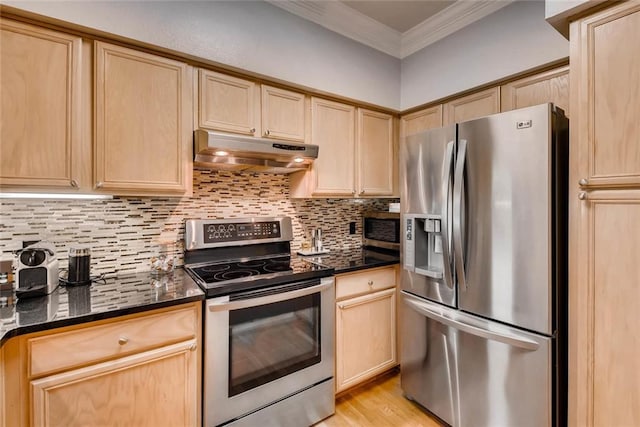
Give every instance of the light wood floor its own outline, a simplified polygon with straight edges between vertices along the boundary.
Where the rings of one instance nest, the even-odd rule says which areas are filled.
[[[401,393],[399,371],[396,370],[382,376],[371,382],[340,395],[336,400],[336,414],[315,425],[314,427],[383,427],[387,426],[400,427],[442,427],[436,419],[430,417],[415,404],[405,398]]]

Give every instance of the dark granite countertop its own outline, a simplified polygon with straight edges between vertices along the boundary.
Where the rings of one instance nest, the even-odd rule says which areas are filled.
[[[367,247],[352,248],[337,250],[333,250],[326,254],[304,257],[315,263],[318,263],[335,269],[335,274],[350,272],[371,268],[397,264],[401,261],[398,252]]]
[[[171,274],[157,277],[148,272],[109,278],[84,286],[65,287],[59,286],[51,295],[17,300],[12,291],[0,291],[0,345],[9,338],[19,335],[130,314],[204,299],[204,293],[184,270],[177,269]]]

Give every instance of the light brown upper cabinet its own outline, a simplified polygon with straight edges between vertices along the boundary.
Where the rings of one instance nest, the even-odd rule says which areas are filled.
[[[395,134],[397,127],[395,118],[390,115],[318,98],[311,98],[311,143],[319,145],[319,157],[314,162],[310,171],[291,174],[291,197],[326,197],[330,196],[361,197],[394,196],[397,185],[396,166]]]
[[[1,96],[0,123],[0,184],[4,187],[26,187],[73,190],[81,187],[90,188],[90,174],[82,174],[83,165],[90,165],[90,141],[81,141],[81,108],[90,108],[90,106],[81,106],[81,38],[74,36],[9,20],[0,19],[0,92]]]
[[[570,139],[570,217],[569,334],[569,426],[640,426],[640,345],[638,303],[640,299],[640,264],[638,258],[640,245],[640,78],[640,2],[610,3],[608,8],[572,22],[570,28],[571,102]]]
[[[442,127],[443,123],[443,109],[442,105],[438,105],[411,113],[406,115],[401,118],[401,122],[400,137],[403,138],[430,129]]]
[[[304,94],[266,85],[259,85],[253,81],[235,77],[207,70],[199,69],[199,90],[198,127],[229,132],[269,138],[302,142],[306,140],[308,105]]]
[[[335,196],[353,197],[355,193],[355,161],[356,157],[355,122],[355,107],[314,97],[311,101],[311,143],[319,146],[319,155],[308,172],[299,172],[291,175],[291,197]]]
[[[500,87],[495,87],[458,98],[444,104],[444,113],[443,124],[448,125],[500,112]]]
[[[305,141],[306,105],[304,94],[269,86],[263,84],[261,87],[262,135],[265,137],[296,141],[302,142]]]
[[[192,69],[184,63],[102,42],[95,42],[95,162],[96,188],[114,194],[157,195],[176,195],[189,194],[192,189]]]
[[[564,110],[566,115],[569,116],[569,65],[559,68],[523,78],[506,84],[501,86],[501,111],[506,111],[551,102]]]
[[[357,110],[357,167],[359,179],[357,195],[362,196],[392,196],[394,192],[394,186],[396,170],[394,119],[391,115],[360,108]]]
[[[199,127],[230,132],[257,136],[260,128],[260,90],[255,82],[207,70],[199,69],[199,102],[198,123]]]

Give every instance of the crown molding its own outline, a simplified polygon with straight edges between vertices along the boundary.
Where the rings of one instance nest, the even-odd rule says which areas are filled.
[[[399,57],[404,58],[433,43],[487,16],[512,3],[515,0],[503,0],[497,1],[458,1],[438,13],[412,28],[402,34],[401,49]]]
[[[400,59],[410,55],[423,48],[512,3],[515,0],[505,0],[459,1],[405,32],[401,33],[347,6],[340,1],[286,0],[265,0],[271,4],[349,38]]]
[[[401,33],[347,6],[339,1],[278,0],[265,0],[271,4],[349,38],[395,57],[399,57],[401,49]]]

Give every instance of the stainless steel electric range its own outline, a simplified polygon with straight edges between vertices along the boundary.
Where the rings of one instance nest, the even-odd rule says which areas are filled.
[[[206,293],[204,332],[204,383],[203,418],[206,426],[299,426],[310,425],[334,413],[334,346],[335,298],[333,269],[291,256],[290,242],[293,236],[290,217],[217,220],[187,220],[185,232],[185,269]]]

